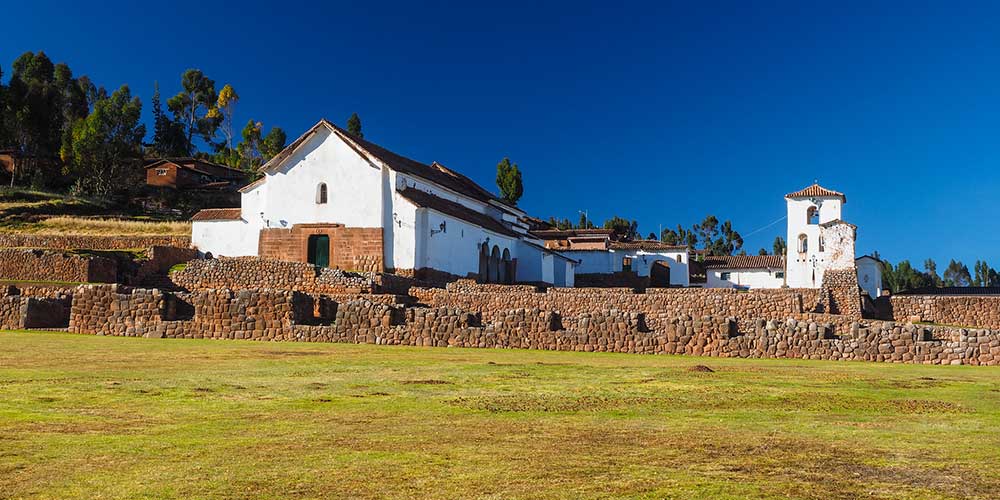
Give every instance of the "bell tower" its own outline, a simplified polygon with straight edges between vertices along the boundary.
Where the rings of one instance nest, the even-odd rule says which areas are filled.
[[[824,239],[824,226],[831,222],[841,220],[842,207],[846,202],[846,196],[842,193],[814,184],[785,196],[787,208],[786,263],[786,285],[793,288],[819,288],[823,282],[823,273],[829,263],[831,257]]]

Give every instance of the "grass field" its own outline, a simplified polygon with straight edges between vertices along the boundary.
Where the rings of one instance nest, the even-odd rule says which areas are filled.
[[[195,340],[156,340],[47,333],[0,332],[0,497],[76,498],[569,498],[592,497],[677,498],[996,498],[1000,489],[1000,367],[948,367],[785,360],[746,360],[663,356]],[[715,371],[691,370],[701,364]]]

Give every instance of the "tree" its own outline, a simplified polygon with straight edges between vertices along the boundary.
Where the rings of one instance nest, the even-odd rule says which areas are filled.
[[[652,232],[650,232],[645,239],[654,241],[658,239],[656,233]]]
[[[931,280],[933,282],[933,286],[937,287],[941,287],[943,285],[943,281],[937,273],[936,268],[936,262],[932,259],[929,258],[924,261],[924,266],[925,272]]]
[[[168,109],[173,113],[175,121],[181,125],[184,135],[187,154],[192,154],[195,150],[193,143],[193,139],[196,133],[206,142],[211,144],[222,118],[217,112],[212,112],[217,102],[218,95],[215,90],[215,82],[196,69],[189,69],[183,73],[181,82],[183,90],[167,101]]]
[[[124,186],[139,186],[141,170],[138,161],[141,157],[142,140],[145,135],[145,126],[140,123],[141,113],[141,102],[138,97],[132,97],[128,85],[124,85],[108,98],[100,100],[95,104],[93,112],[84,119],[77,122],[73,129],[72,152],[72,168],[79,177],[79,183],[86,192],[100,196],[107,196],[117,192]]]
[[[364,138],[364,135],[362,131],[362,124],[360,119],[357,113],[352,113],[352,114],[347,121],[347,129],[349,133],[359,138]]]
[[[55,81],[55,67],[44,52],[26,52],[17,58],[12,65],[12,75],[8,86],[5,90],[6,107],[5,120],[8,130],[10,144],[22,155],[21,168],[15,172],[12,180],[30,173],[33,179],[58,179],[57,170],[46,172],[42,171],[59,152],[62,140],[64,114],[61,107],[62,99]]]
[[[774,255],[785,255],[787,249],[787,245],[785,240],[780,236],[776,236],[775,240],[774,240],[772,249]]]
[[[717,239],[712,241],[708,247],[713,255],[732,255],[741,249],[743,244],[743,240],[740,234],[732,228],[731,222],[727,220],[720,225],[719,233],[722,235]]]
[[[163,113],[158,83],[154,82],[154,93],[152,99],[152,108],[154,132],[151,148],[153,154],[163,157],[182,156],[187,154],[186,143],[182,127]]]
[[[261,166],[272,158],[285,147],[286,135],[280,127],[273,127],[266,135],[262,136],[263,124],[250,119],[241,132],[242,141],[236,147],[239,158],[238,167],[248,172],[256,172]]]
[[[757,255],[763,256],[768,254],[767,250],[764,248],[760,248]]]
[[[678,223],[676,231],[668,228],[661,231],[661,241],[673,245],[686,245],[692,249],[696,247],[697,243],[697,235],[695,229],[687,230]]]
[[[554,217],[550,217],[548,221],[547,221],[549,225],[559,230],[564,230],[573,229],[573,223],[568,219],[558,219]]]
[[[591,220],[590,221],[585,212],[581,212],[579,220],[577,227],[579,229],[593,229],[596,227]]]
[[[521,173],[517,165],[510,162],[509,158],[505,158],[498,163],[496,182],[501,192],[501,198],[506,202],[515,205],[521,197],[523,193],[523,186]]]
[[[233,149],[234,129],[233,120],[235,111],[235,107],[239,100],[239,96],[230,84],[226,84],[219,92],[215,107],[208,111],[208,117],[220,119],[221,121],[219,128],[225,137],[225,143],[220,147],[225,164],[236,168],[239,164],[239,154]]]
[[[983,287],[990,286],[990,271],[992,270],[985,261],[977,260],[974,266],[974,271],[973,286]]]
[[[965,287],[970,286],[972,280],[968,268],[959,261],[951,260],[943,275],[944,284],[947,286]]]
[[[718,233],[719,220],[713,215],[708,215],[700,224],[696,225],[694,229],[698,233],[703,249],[711,249],[713,243]]]
[[[626,240],[639,239],[638,222],[634,220],[629,221],[629,220],[616,215],[604,222],[604,229],[612,229],[619,239]]]
[[[280,127],[272,127],[268,133],[263,137],[261,147],[261,153],[262,159],[265,163],[270,160],[285,148],[287,137],[285,132]]]

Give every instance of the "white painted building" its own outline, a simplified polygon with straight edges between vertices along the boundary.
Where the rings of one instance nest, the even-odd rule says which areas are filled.
[[[785,280],[784,257],[772,255],[739,255],[735,256],[710,256],[698,264],[705,270],[705,288],[738,288],[742,289],[777,288],[784,286]]]
[[[882,295],[883,288],[882,275],[882,261],[872,256],[866,255],[860,257],[855,260],[858,272],[858,279],[859,285],[873,300]]]
[[[241,208],[205,210],[193,217],[192,243],[203,252],[218,256],[256,256],[308,262],[347,269],[357,266],[432,279],[475,278],[490,282],[540,282],[572,287],[576,261],[546,247],[542,241],[528,233],[527,214],[516,207],[503,202],[470,179],[435,162],[429,165],[407,158],[352,135],[323,119],[260,169],[265,176],[241,190]]]

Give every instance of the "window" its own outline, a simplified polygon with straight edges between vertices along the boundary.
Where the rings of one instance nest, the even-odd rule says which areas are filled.
[[[169,171],[165,168],[157,168],[156,171],[157,176],[166,176],[168,172]]]
[[[317,204],[327,204],[327,186],[325,183],[321,183],[317,186],[316,201]]]
[[[629,257],[624,257],[622,260],[622,268],[623,272],[629,272],[633,269],[631,269],[632,259]]]
[[[782,279],[784,278],[785,274],[783,271],[778,271],[776,272],[775,273],[775,278]]]
[[[683,260],[682,255],[677,255],[676,259],[678,263],[683,263]]]
[[[807,222],[811,225],[815,225],[819,224],[819,211],[818,207],[813,206],[808,209],[807,214]]]
[[[824,252],[825,250],[825,244],[823,236],[819,236],[818,247],[818,251],[820,252]]]
[[[808,253],[808,237],[804,234],[800,234],[798,238],[798,253]]]
[[[724,281],[729,281],[731,278],[731,272],[721,272],[720,275],[720,279]]]

